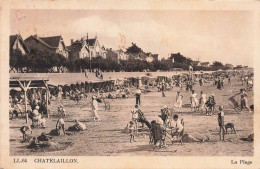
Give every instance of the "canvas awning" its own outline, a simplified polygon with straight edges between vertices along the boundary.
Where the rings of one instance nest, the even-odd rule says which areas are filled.
[[[17,73],[13,74],[10,74],[9,81],[9,86],[10,90],[15,88],[19,88],[23,90],[24,90],[25,106],[26,119],[26,123],[28,123],[27,103],[27,90],[31,88],[46,88],[47,91],[48,89],[48,85],[47,81],[49,80],[48,77],[44,76],[40,74],[28,74]],[[46,100],[47,104],[46,105],[48,110],[48,93],[50,92],[46,92]],[[48,111],[47,112],[47,116],[49,117]]]

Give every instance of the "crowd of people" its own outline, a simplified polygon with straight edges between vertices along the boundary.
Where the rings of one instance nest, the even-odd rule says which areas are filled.
[[[168,138],[172,141],[175,141],[173,132],[179,137],[184,128],[184,119],[180,119],[178,113],[182,112],[183,102],[184,97],[179,90],[177,93],[173,111],[169,110],[168,106],[164,106],[161,110],[161,114],[157,116],[160,118],[155,119],[150,122],[144,117],[144,113],[138,107],[141,103],[141,94],[140,89],[141,88],[137,87],[136,92],[136,101],[135,110],[131,111],[132,115],[132,120],[129,122],[130,142],[135,141],[135,136],[138,131],[144,127],[144,118],[146,122],[151,134],[150,137],[154,144],[154,148],[158,147],[162,148],[165,147],[165,139]],[[216,105],[217,105],[214,94],[212,94],[208,97],[202,90],[199,96],[192,87],[196,82],[196,80],[188,79],[190,80],[186,80],[186,85],[192,85],[186,88],[187,91],[191,90],[190,100],[190,104],[191,112],[200,112],[208,116],[212,116],[216,109]],[[226,134],[229,127],[235,131],[233,123],[229,123],[225,124],[224,119],[224,107],[220,104],[218,108],[217,119],[219,127],[219,134],[220,140],[225,140],[225,132]],[[248,96],[246,92],[247,88],[242,88],[239,93],[234,96],[239,95],[240,100],[238,99],[232,99],[238,104],[236,108],[233,103],[234,109],[239,108],[240,114],[245,107],[250,114],[252,108],[248,104]],[[217,75],[213,76],[213,85],[216,85],[218,90],[224,90],[224,82],[226,78],[229,86],[231,84],[232,74],[226,74],[224,75]],[[162,97],[166,97],[164,90],[167,83],[170,86],[175,83],[167,82],[163,80],[162,82],[158,83],[157,88],[158,88],[158,92],[162,92]],[[247,81],[246,85],[253,85],[252,79],[252,75],[247,75]],[[198,81],[200,86],[203,86],[206,80],[199,76]],[[181,88],[182,86],[180,82],[176,84]],[[138,121],[141,125],[142,124],[140,128],[138,125]],[[245,85],[245,82],[241,85]],[[180,140],[177,137],[176,140]]]
[[[131,111],[132,116],[132,120],[129,123],[129,127],[128,127],[130,135],[130,142],[136,142],[135,137],[138,133],[138,131],[144,128],[144,124],[146,124],[147,128],[149,129],[150,137],[149,136],[150,141],[148,141],[154,145],[154,149],[157,147],[161,148],[165,148],[166,147],[165,142],[166,137],[170,139],[172,142],[177,141],[179,141],[180,138],[184,132],[184,124],[183,119],[180,119],[178,114],[171,115],[173,114],[170,111],[167,106],[163,106],[165,107],[161,109],[161,114],[158,115],[158,117],[150,122],[145,118],[144,114],[138,106],[136,104],[134,110]],[[138,123],[141,123],[141,126],[139,127]]]
[[[184,78],[180,77],[164,78],[160,81],[157,81],[157,91],[162,93],[162,97],[166,97],[165,91],[170,90],[174,87],[178,88],[176,98],[173,102],[173,108],[172,109],[165,105],[160,111],[157,118],[150,121],[146,118],[144,113],[141,109],[142,101],[142,96],[146,89],[141,89],[138,85],[136,88],[134,93],[134,87],[115,86],[112,92],[105,92],[101,89],[92,90],[91,105],[91,117],[93,122],[101,121],[102,122],[98,112],[99,110],[99,103],[101,103],[103,98],[127,98],[131,95],[135,95],[135,104],[134,108],[131,112],[132,119],[129,123],[128,127],[130,134],[130,142],[136,142],[136,136],[140,130],[142,130],[147,127],[149,130],[150,138],[149,136],[150,142],[154,144],[154,148],[158,147],[165,148],[165,141],[168,137],[173,142],[180,141],[184,133],[184,119],[180,117],[183,109],[183,99],[189,99],[190,103],[190,111],[202,113],[203,115],[212,116],[216,109],[217,104],[214,93],[207,95],[204,91],[200,91],[199,95],[194,89],[194,85],[198,82],[200,86],[204,86],[206,81],[202,76],[194,78],[188,75]],[[75,118],[75,124],[66,129],[64,120],[67,116],[68,112],[65,110],[63,102],[64,96],[64,89],[60,86],[58,86],[56,97],[54,94],[49,94],[50,98],[46,98],[46,92],[34,91],[28,96],[32,111],[29,113],[29,117],[32,121],[32,125],[22,126],[20,130],[23,135],[23,140],[26,140],[28,136],[32,135],[32,129],[41,127],[42,128],[46,128],[46,119],[44,116],[48,110],[45,105],[50,104],[51,99],[55,98],[57,102],[57,115],[58,117],[56,125],[50,133],[50,135],[56,132],[58,136],[62,130],[63,135],[66,135],[66,131],[83,131],[87,129],[86,125]],[[236,110],[242,111],[245,107],[251,114],[251,109],[248,103],[248,96],[245,90],[249,90],[248,85],[252,90],[253,82],[253,75],[244,75],[237,79],[241,80],[243,89],[241,89],[239,93],[233,96],[230,100],[233,104]],[[9,95],[9,110],[18,117],[18,113],[22,113],[23,109],[21,105],[25,100],[21,97]],[[217,110],[219,110],[217,115],[220,139],[224,140],[226,130],[224,120],[224,107],[220,105]],[[234,76],[227,74],[226,76],[220,75],[213,76],[213,85],[216,85],[218,90],[224,90],[224,82],[226,78],[229,86],[231,84],[231,80]],[[75,88],[75,90],[66,91],[66,95],[70,96],[76,103],[76,105],[80,104],[80,100],[88,96],[79,88]],[[184,98],[182,92],[190,92],[190,98]],[[186,91],[181,89],[186,85]],[[239,101],[234,97],[239,96]],[[34,138],[34,144],[36,139]]]

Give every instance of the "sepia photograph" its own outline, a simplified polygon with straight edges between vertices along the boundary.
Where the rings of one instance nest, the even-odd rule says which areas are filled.
[[[238,1],[191,0],[187,1],[157,0],[109,0],[29,0],[25,1],[3,0],[0,4],[0,94],[0,169],[28,169],[32,168],[51,169],[91,169],[137,169],[180,169],[195,168],[216,169],[221,168],[232,169],[236,168],[255,169],[260,168],[260,135],[259,92],[260,50],[260,2],[254,0]]]
[[[112,10],[36,9],[10,9],[9,70],[9,156],[246,156],[254,156],[254,40],[254,12],[245,10],[216,10],[198,10],[194,11],[180,10]]]

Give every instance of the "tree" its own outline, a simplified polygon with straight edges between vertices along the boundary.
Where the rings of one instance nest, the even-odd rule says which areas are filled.
[[[174,59],[174,62],[178,63],[182,63],[189,64],[193,61],[189,58],[185,57],[179,53],[176,54],[172,53],[170,57],[171,60]]]
[[[214,61],[213,63],[213,67],[223,67],[224,66],[221,62],[217,61]]]
[[[136,45],[136,43],[132,43],[132,46],[131,46],[126,49],[126,53],[129,53],[127,54],[132,53],[142,53],[143,51],[141,48]]]

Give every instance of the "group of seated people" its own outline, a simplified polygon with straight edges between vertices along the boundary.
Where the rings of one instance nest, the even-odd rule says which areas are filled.
[[[98,90],[97,93],[97,97],[100,98],[107,98],[111,99],[124,98],[128,98],[131,93],[131,92],[128,88],[120,87],[115,87],[117,88],[113,91],[109,92],[106,93],[101,90]]]
[[[179,141],[180,137],[181,137],[181,133],[183,133],[184,126],[183,125],[183,120],[184,119],[180,120],[178,115],[176,114],[171,117],[170,116],[168,117],[169,121],[168,124],[161,119],[159,118],[151,122],[150,134],[150,142],[148,143],[153,143],[154,147],[154,149],[157,147],[162,148],[166,148],[165,141],[167,137],[172,141],[172,144],[175,141]]]
[[[15,114],[15,117],[18,117],[19,112],[20,113],[22,114],[22,109],[20,103],[24,100],[22,99],[19,100],[16,95],[13,99],[11,95],[9,95],[9,113],[12,117],[12,119]]]
[[[33,142],[36,143],[36,142],[39,143],[39,141],[48,141],[48,139],[52,137],[49,136],[58,136],[62,133],[59,131],[62,131],[64,135],[66,135],[65,128],[65,122],[63,118],[63,117],[60,116],[58,119],[56,124],[56,128],[50,131],[50,133],[46,134],[43,132],[40,136],[36,137],[33,137],[32,128],[30,125],[22,126],[20,129],[20,130],[23,135],[22,143],[23,142],[30,142],[31,139],[34,138]],[[68,127],[67,131],[82,131],[86,130],[86,125],[81,122],[77,119],[75,119],[75,124],[71,125],[73,126]]]
[[[81,100],[82,99],[87,97],[87,95],[83,93],[83,92],[78,90],[77,88],[75,91],[72,90],[67,94],[70,98],[70,100],[73,100],[77,103],[75,104],[79,104]]]
[[[135,110],[131,111],[132,115],[132,119],[129,124],[128,128],[130,133],[130,142],[134,141],[135,143],[135,136],[139,129],[138,124],[139,121],[142,125],[142,129],[143,128],[145,123],[148,128],[149,128],[150,134],[150,142],[148,143],[153,143],[154,145],[154,150],[156,147],[165,148],[165,141],[166,137],[170,138],[171,142],[178,141],[180,136],[182,132],[183,135],[184,123],[182,118],[181,120],[177,114],[176,114],[172,116],[167,106],[166,107],[165,105],[163,109],[161,109],[161,113],[156,120],[152,120],[150,124],[144,116],[144,113],[140,110],[136,104],[135,109],[134,109]]]
[[[32,112],[28,112],[29,114],[29,118],[32,120],[32,124],[30,125],[22,126],[20,129],[20,130],[23,135],[23,140],[21,141],[29,141],[32,137],[32,128],[36,128],[40,127],[42,128],[46,128],[45,122],[46,124],[46,119],[43,117],[41,113],[39,113],[39,108],[41,108],[37,105],[38,106],[35,106]],[[60,135],[60,130],[62,131],[65,136],[65,124],[64,117],[66,117],[66,111],[63,106],[62,104],[58,106],[58,118],[55,129],[51,130],[49,134],[45,134],[45,135],[49,135],[56,136]],[[67,131],[81,131],[86,130],[86,125],[76,119],[74,124],[72,126],[68,127]],[[36,141],[38,137],[35,137],[35,139]],[[37,140],[40,141],[42,140]]]
[[[171,90],[173,86],[173,83],[171,82],[166,82],[162,81],[164,82],[158,82],[157,85],[158,92],[162,91],[163,90]]]

